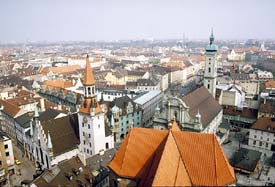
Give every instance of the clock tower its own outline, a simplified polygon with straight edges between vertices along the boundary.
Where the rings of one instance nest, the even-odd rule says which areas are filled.
[[[205,64],[204,81],[204,85],[213,96],[215,98],[216,91],[217,73],[217,67],[218,65],[216,59],[218,46],[214,44],[214,39],[213,30],[212,30],[210,38],[210,43],[208,44],[206,48],[205,58]]]
[[[84,89],[84,101],[82,105],[79,110],[78,117],[79,123],[79,127],[80,147],[79,145],[80,152],[84,153],[88,157],[110,148],[112,148],[114,143],[113,140],[113,136],[105,137],[105,116],[97,100],[95,86],[95,82],[93,72],[90,66],[89,56],[87,53],[86,60],[86,64],[83,83]]]

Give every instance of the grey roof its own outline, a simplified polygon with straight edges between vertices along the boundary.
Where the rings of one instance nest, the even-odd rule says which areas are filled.
[[[198,111],[200,112],[201,116],[202,116],[201,121],[203,125],[203,128],[206,128],[210,123],[218,114],[218,113],[222,111],[222,107],[221,106],[209,92],[204,86],[203,86],[183,97],[183,100],[189,108],[189,115],[194,119]]]
[[[56,117],[60,114],[63,113],[62,111],[49,108],[50,109],[47,109],[43,112],[41,112],[39,118],[41,122],[44,121],[50,120],[55,118]]]
[[[231,78],[234,80],[250,80],[251,79],[249,75],[250,74],[231,74]]]
[[[137,86],[137,82],[133,81],[127,81],[126,83],[126,87],[129,86],[136,87]]]
[[[77,148],[77,147],[79,143],[79,131],[78,116],[77,114],[73,114],[61,118],[53,119],[46,121],[42,122],[42,126],[45,132],[49,132],[50,133],[53,146],[53,152],[54,156],[56,156],[71,150]]]
[[[261,155],[262,153],[257,151],[244,148],[240,148],[238,152],[235,153],[230,161],[231,165],[235,168],[237,168],[248,171],[249,172],[253,172],[255,169],[261,157]]]
[[[16,118],[15,119],[15,120],[20,126],[24,128],[28,128],[30,127],[30,123],[29,123],[31,119],[32,119],[34,114],[33,112],[28,112],[30,113],[26,113]]]
[[[155,80],[151,79],[138,79],[137,84],[139,86],[156,86],[157,84],[157,82]]]

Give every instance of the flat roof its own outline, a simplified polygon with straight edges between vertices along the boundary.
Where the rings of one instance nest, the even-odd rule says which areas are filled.
[[[134,102],[138,104],[142,105],[146,103],[152,99],[153,98],[162,93],[161,92],[160,90],[155,90],[153,91],[149,91],[146,93],[135,99]]]

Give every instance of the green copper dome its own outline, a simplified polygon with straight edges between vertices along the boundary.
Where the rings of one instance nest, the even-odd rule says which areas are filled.
[[[216,52],[218,49],[217,45],[214,44],[214,41],[213,28],[211,32],[210,39],[209,37],[210,42],[206,47],[206,52]]]

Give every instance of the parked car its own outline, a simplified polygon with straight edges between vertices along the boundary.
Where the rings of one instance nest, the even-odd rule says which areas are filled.
[[[22,164],[21,163],[21,161],[17,159],[16,158],[15,163],[18,165]]]

